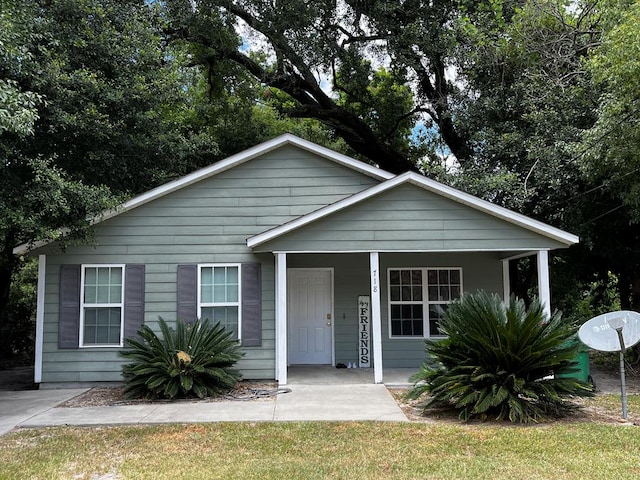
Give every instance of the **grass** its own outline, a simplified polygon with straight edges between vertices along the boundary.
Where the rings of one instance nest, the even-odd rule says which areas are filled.
[[[607,411],[613,412],[617,415],[621,415],[622,407],[620,395],[598,395],[587,400],[586,404],[601,408]],[[640,414],[640,395],[628,394],[627,397],[627,404],[630,417],[635,418]]]
[[[338,423],[237,423],[88,428],[66,427],[16,431],[0,438],[0,479],[216,479],[296,479],[300,478],[363,479],[473,479],[498,478],[521,479],[592,479],[613,478],[628,479],[640,477],[640,431],[639,427],[584,422],[576,423],[561,422],[527,427],[496,424],[342,422]]]

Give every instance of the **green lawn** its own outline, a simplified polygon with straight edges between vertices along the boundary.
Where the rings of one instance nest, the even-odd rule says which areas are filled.
[[[514,426],[502,424],[412,423],[308,423],[243,423],[87,428],[67,427],[16,431],[0,438],[0,479],[214,479],[305,479],[320,478],[343,479],[466,479],[500,478],[511,479],[640,479],[640,428],[628,425],[561,422],[535,426]]]
[[[586,421],[558,422],[532,426],[486,423],[463,424],[450,419],[426,423],[322,422],[270,423],[233,423],[92,428],[66,427],[14,431],[0,438],[0,479],[89,479],[93,480],[154,479],[307,479],[320,478],[343,479],[556,479],[640,479],[640,427],[616,423],[620,410],[620,398],[613,395],[589,399],[589,405],[610,414],[614,421],[606,424]],[[640,396],[633,395],[628,398],[631,418],[637,421],[640,408]]]

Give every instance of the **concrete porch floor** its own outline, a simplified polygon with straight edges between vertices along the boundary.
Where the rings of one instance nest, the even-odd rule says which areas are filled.
[[[338,369],[332,366],[316,365],[297,365],[288,367],[288,385],[316,385],[331,384],[335,385],[348,384],[374,384],[374,378],[373,368]],[[385,368],[383,371],[383,383],[388,386],[408,386],[412,385],[409,378],[418,371],[418,368],[413,369],[409,368]]]

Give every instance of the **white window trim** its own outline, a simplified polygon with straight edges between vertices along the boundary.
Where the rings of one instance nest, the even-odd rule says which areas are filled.
[[[418,266],[403,266],[401,267],[391,267],[387,268],[387,302],[388,338],[392,340],[411,340],[433,338],[431,339],[447,338],[443,335],[429,335],[430,331],[429,324],[429,305],[448,305],[453,301],[430,301],[428,295],[427,270],[458,270],[460,273],[460,293],[462,297],[464,291],[463,284],[463,267],[457,266],[428,266],[424,267]],[[391,314],[391,309],[392,303],[391,298],[391,290],[390,273],[394,270],[423,270],[422,296],[423,312],[423,336],[396,336],[392,335]],[[396,301],[392,304],[413,304],[420,302],[411,302]]]
[[[242,320],[242,264],[238,263],[205,263],[201,264],[198,264],[197,273],[197,316],[199,320],[202,316],[202,307],[214,307],[237,306],[238,310],[237,340],[241,343],[241,338],[242,330],[241,326]],[[201,273],[203,268],[210,268],[212,267],[236,267],[238,272],[238,302],[203,303],[201,297],[202,290],[201,287]]]
[[[126,264],[81,264],[80,299],[80,303],[79,348],[115,348],[123,346],[124,334],[124,302],[126,282],[125,276]],[[94,344],[84,345],[84,332],[85,308],[87,306],[96,308],[107,307],[120,307],[120,339],[119,344]],[[87,268],[121,268],[122,272],[121,303],[85,303],[84,299],[85,289],[85,272]]]

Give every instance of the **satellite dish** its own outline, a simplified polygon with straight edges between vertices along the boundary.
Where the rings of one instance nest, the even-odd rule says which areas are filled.
[[[640,313],[629,311],[617,311],[597,316],[584,323],[579,329],[578,334],[581,341],[588,346],[596,350],[612,352],[621,351],[621,346],[616,329],[622,325],[622,334],[624,341],[625,347],[629,348],[640,342]]]

